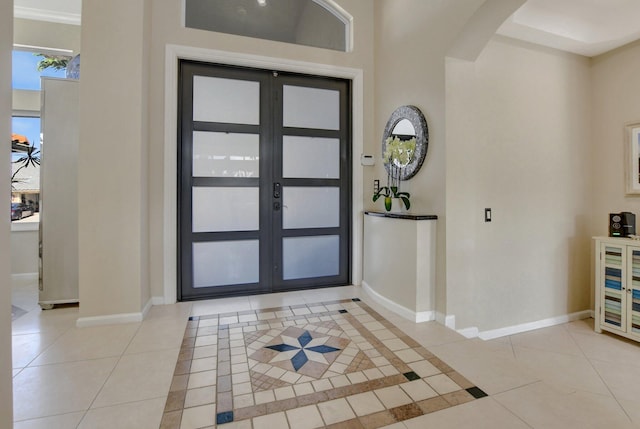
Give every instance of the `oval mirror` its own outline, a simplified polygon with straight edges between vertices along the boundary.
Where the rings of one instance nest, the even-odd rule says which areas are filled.
[[[387,151],[387,143],[397,137],[401,141],[408,141],[415,137],[415,150],[409,156],[402,159],[391,159],[383,164],[386,170],[390,175],[391,163],[400,170],[400,180],[407,180],[415,176],[424,162],[428,147],[428,129],[425,117],[417,107],[408,105],[397,108],[392,114],[385,127],[382,144],[382,152],[384,155]]]

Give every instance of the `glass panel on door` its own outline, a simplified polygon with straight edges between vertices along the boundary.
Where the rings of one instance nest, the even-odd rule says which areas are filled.
[[[257,283],[259,279],[259,242],[255,240],[246,240],[244,241],[223,241],[215,242],[193,243],[193,283],[194,288],[253,283]]]
[[[340,95],[339,91],[288,85],[283,85],[283,126],[288,127],[330,130],[340,130]]]
[[[632,250],[631,255],[632,260],[631,265],[630,282],[628,286],[630,290],[630,300],[628,313],[630,316],[628,332],[640,333],[640,250]]]
[[[283,228],[288,229],[311,228],[324,228],[339,227],[340,223],[339,215],[340,201],[340,190],[336,187],[285,187],[283,190]]]
[[[625,300],[623,289],[624,278],[623,269],[623,259],[622,248],[619,247],[605,246],[605,255],[604,284],[605,286],[602,291],[603,295],[604,313],[604,322],[619,329],[625,325],[622,319],[622,307]]]
[[[194,187],[192,192],[193,198],[192,220],[193,232],[251,231],[259,230],[259,189],[250,187]]]
[[[258,82],[195,75],[193,79],[193,121],[258,125],[260,122],[259,118],[260,110],[260,86]]]
[[[306,137],[300,136],[283,136],[283,177],[288,178],[317,178],[338,179],[340,176],[340,139],[332,138]]]
[[[209,132],[195,131],[193,135],[193,177],[259,177],[259,135],[255,134]]]
[[[328,276],[335,276],[339,274],[339,236],[336,235],[332,236],[318,236],[285,238],[283,241],[283,277],[285,280]]]

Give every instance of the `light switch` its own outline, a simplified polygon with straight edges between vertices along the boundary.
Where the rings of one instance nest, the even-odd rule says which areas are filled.
[[[491,222],[492,220],[492,213],[491,208],[485,208],[485,222]]]

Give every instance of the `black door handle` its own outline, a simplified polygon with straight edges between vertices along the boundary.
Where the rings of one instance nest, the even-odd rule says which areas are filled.
[[[281,194],[281,184],[277,182],[273,184],[273,197],[276,198],[280,198]]]

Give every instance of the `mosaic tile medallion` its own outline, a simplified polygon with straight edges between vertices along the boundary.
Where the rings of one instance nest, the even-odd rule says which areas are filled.
[[[486,396],[484,392],[358,299],[195,317],[189,319],[160,428],[166,429],[232,426],[243,423],[248,427],[296,428],[301,427],[353,427],[376,428],[474,400]]]

